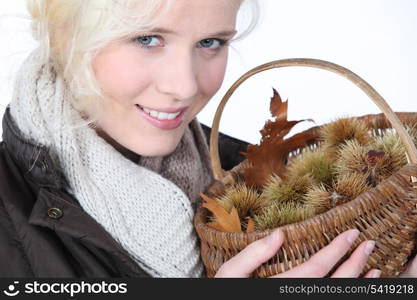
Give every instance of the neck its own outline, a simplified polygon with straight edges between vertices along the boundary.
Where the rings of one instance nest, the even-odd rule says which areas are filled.
[[[141,156],[134,152],[121,145],[112,138],[106,133],[98,127],[93,125],[92,128],[96,131],[97,135],[104,139],[104,140],[112,146],[120,153],[126,158],[133,162],[137,164],[139,161]]]
[[[113,148],[124,156],[124,157],[137,164],[139,161],[141,156],[134,152],[128,149],[117,142],[98,126],[94,123],[89,123],[89,127],[93,129],[94,129],[98,136],[105,140],[108,144],[110,144]],[[80,114],[81,116],[84,120],[88,120],[88,116],[86,112],[81,112]]]

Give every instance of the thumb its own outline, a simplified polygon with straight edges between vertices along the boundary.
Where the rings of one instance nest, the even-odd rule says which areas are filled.
[[[249,277],[254,270],[273,256],[275,255],[281,246],[284,240],[284,235],[281,230],[277,229],[267,236],[250,244],[239,253],[221,266],[215,277],[240,277],[242,278]]]

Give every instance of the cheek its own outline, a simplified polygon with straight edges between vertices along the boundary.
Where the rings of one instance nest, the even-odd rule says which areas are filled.
[[[128,101],[138,96],[146,87],[151,79],[149,78],[149,74],[145,69],[147,68],[137,68],[135,64],[131,63],[135,60],[130,58],[129,53],[111,53],[104,53],[97,56],[93,63],[93,69],[98,83],[105,96],[118,101]]]
[[[213,61],[209,62],[200,68],[199,72],[200,90],[202,95],[209,98],[213,96],[217,92],[221,86],[224,78],[227,61],[227,54]]]

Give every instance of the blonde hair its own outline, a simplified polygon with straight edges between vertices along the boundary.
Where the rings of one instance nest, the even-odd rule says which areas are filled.
[[[139,32],[147,31],[155,26],[172,5],[173,0],[27,0],[27,6],[33,21],[32,26],[32,31],[35,39],[39,41],[43,60],[52,62],[56,70],[65,78],[74,96],[74,107],[79,110],[83,110],[88,104],[92,100],[102,96],[101,90],[96,80],[92,66],[93,59],[98,52],[108,44],[116,40],[133,36]],[[258,5],[255,0],[240,0],[240,2],[252,2],[253,17],[247,28],[241,36],[247,34],[254,26],[257,20]]]

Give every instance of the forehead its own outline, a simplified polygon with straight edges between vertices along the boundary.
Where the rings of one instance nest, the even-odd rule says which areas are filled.
[[[213,32],[229,30],[233,30],[235,27],[237,14],[240,6],[241,0],[177,0],[172,2],[170,9],[164,13],[163,17],[158,22],[157,27],[159,27],[180,33],[185,33],[189,34],[198,33]]]

